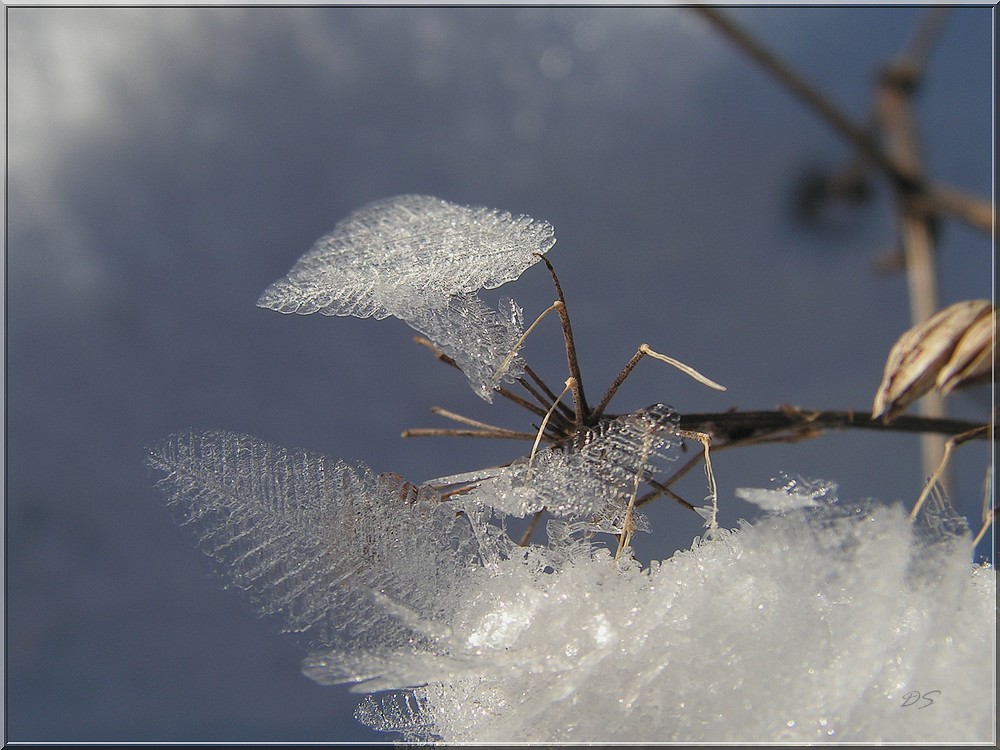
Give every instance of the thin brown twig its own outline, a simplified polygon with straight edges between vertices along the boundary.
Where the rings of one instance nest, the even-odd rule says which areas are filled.
[[[523,547],[527,546],[530,542],[531,537],[536,527],[544,513],[544,508],[537,511],[533,516],[527,528],[519,541],[519,546]]]
[[[672,473],[669,477],[656,483],[653,490],[644,495],[636,501],[636,507],[640,507],[666,493],[674,494],[668,489],[683,477],[693,468],[701,463],[702,457],[701,453],[693,456],[678,469]],[[716,452],[726,446],[724,445],[715,447]],[[691,510],[695,510],[696,507],[687,502]]]
[[[739,440],[762,434],[772,434],[787,430],[803,431],[852,428],[901,432],[927,432],[948,435],[956,435],[978,427],[978,423],[954,419],[939,419],[908,415],[901,415],[889,424],[873,419],[868,410],[816,411],[807,411],[797,407],[785,407],[777,410],[765,411],[733,411],[718,413],[680,414],[679,428],[710,433],[715,438],[730,440]]]
[[[522,377],[518,379],[518,383],[541,405],[541,411],[540,416],[544,416],[552,406],[553,402],[557,398],[554,393],[548,398],[530,383]],[[565,405],[560,402],[557,405],[558,412],[553,415],[557,421],[560,427],[564,427],[575,422],[575,415]]]
[[[540,402],[545,406],[537,406],[504,387],[500,386],[496,390],[501,396],[536,414],[538,416],[544,416],[548,403],[539,398]],[[414,342],[429,349],[435,356],[437,360],[456,369],[460,369],[454,359],[440,351],[431,341],[421,336],[415,336],[413,339]]]
[[[648,479],[645,481],[659,493],[668,497],[689,510],[695,511],[695,506],[678,495],[666,485],[656,480]],[[637,506],[641,505],[645,500],[641,499],[636,501]],[[699,455],[696,462],[701,460]]]
[[[591,416],[595,419],[599,419],[604,413],[604,411],[618,390],[644,356],[646,356],[645,352],[640,348],[631,358],[622,369],[601,400],[597,407],[593,411]]]
[[[853,428],[910,432],[936,432],[942,434],[963,436],[961,441],[986,438],[988,426],[952,419],[934,419],[904,415],[887,425],[864,412],[844,411],[806,412],[800,409],[788,407],[775,411],[743,412],[727,412],[719,414],[695,414],[681,415],[678,427],[683,430],[706,432],[720,442],[713,443],[712,451],[717,452],[732,448],[771,443],[788,443],[819,436],[826,429]],[[637,500],[636,505],[641,506],[661,496],[674,484],[701,462],[702,455],[694,455],[668,477],[657,484],[649,483],[655,488]]]
[[[575,383],[572,391],[576,416],[576,423],[578,428],[587,423],[590,414],[585,397],[583,384],[570,321],[562,288],[553,266],[549,260],[543,255],[537,254],[548,269],[554,285],[558,300],[562,303],[559,310],[570,377]]]
[[[498,387],[497,392],[505,398],[540,417],[545,415],[545,409],[527,400],[507,389],[503,387]]]
[[[536,439],[536,433],[528,433],[504,429],[486,430],[443,428],[410,428],[400,433],[403,438],[422,437],[463,437],[497,439],[513,439],[531,441]],[[555,438],[543,434],[542,440],[555,443]]]
[[[557,399],[556,394],[529,366],[525,365],[524,370],[529,377],[542,391],[548,398],[547,406]],[[557,407],[564,416],[571,420],[575,417],[572,412],[563,402],[559,401]]]

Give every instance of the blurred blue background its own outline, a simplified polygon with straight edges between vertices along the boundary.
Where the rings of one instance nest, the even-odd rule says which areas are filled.
[[[458,374],[435,362],[401,322],[285,316],[254,307],[258,295],[338,220],[370,200],[411,191],[530,215],[553,223],[559,241],[549,255],[561,275],[592,400],[643,341],[730,387],[720,395],[653,361],[641,365],[614,402],[620,412],[662,400],[685,412],[772,408],[783,402],[809,408],[869,408],[888,349],[909,323],[905,278],[874,271],[876,258],[898,246],[891,197],[877,178],[868,204],[822,211],[810,223],[794,206],[810,172],[847,165],[853,152],[810,112],[688,10],[677,8],[7,8],[8,90],[6,502],[7,646],[6,737],[26,741],[262,741],[383,740],[351,718],[359,696],[314,684],[299,673],[300,647],[251,615],[238,594],[221,591],[187,529],[177,528],[144,467],[144,446],[180,428],[223,428],[368,464],[418,480],[496,463],[525,453],[523,444],[398,437],[407,426],[450,426],[427,411],[434,404],[503,426],[528,429],[529,419],[511,404],[480,402]],[[954,9],[934,51],[917,111],[931,175],[988,198],[991,187],[991,7]],[[876,71],[903,47],[921,11],[910,7],[727,10],[860,121],[868,120]],[[765,486],[780,470],[840,482],[841,497],[913,502],[923,482],[915,436],[856,432],[830,433],[805,443],[722,452],[715,461],[726,527],[755,511],[732,495],[737,486]],[[939,249],[941,304],[993,295],[992,241],[962,225],[944,225]],[[636,541],[643,560],[667,556],[700,533],[700,520],[665,501],[649,509],[655,532]],[[963,513],[978,518],[987,447],[964,447],[955,466],[955,501]],[[555,386],[567,377],[558,326],[552,318],[529,340],[524,356]],[[533,317],[554,299],[543,267],[498,291],[514,296]],[[950,398],[951,414],[983,421],[992,407],[989,388]],[[696,502],[705,494],[703,478],[695,471],[680,490]]]

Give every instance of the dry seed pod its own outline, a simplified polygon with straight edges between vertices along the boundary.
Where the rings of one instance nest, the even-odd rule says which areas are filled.
[[[882,381],[874,400],[872,416],[888,422],[900,413],[904,408],[934,387],[938,375],[948,364],[959,342],[976,321],[991,314],[994,308],[988,300],[970,300],[951,305],[904,333],[892,348],[886,363]]]
[[[936,382],[937,388],[946,395],[953,390],[988,381],[992,375],[996,361],[994,338],[997,317],[995,307],[992,315],[983,315],[973,323],[959,341],[950,360],[938,375]]]

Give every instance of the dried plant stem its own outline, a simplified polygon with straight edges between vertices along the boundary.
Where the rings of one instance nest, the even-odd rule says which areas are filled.
[[[529,402],[511,391],[503,387],[500,387],[495,390],[503,397],[534,413],[539,416],[544,416],[548,401],[539,396],[535,396],[543,406],[538,406]],[[436,348],[432,342],[424,337],[416,335],[413,339],[414,342],[431,350],[439,361],[455,369],[460,369],[457,364],[453,359]]]
[[[973,547],[975,547],[983,537],[990,526],[994,523],[997,510],[995,503],[991,506],[991,497],[995,494],[991,491],[993,487],[994,465],[991,462],[987,468],[986,475],[983,486],[982,515],[982,525],[980,530],[973,541]]]
[[[665,363],[669,364],[695,380],[711,388],[722,391],[728,390],[723,386],[708,378],[693,368],[680,361],[652,350],[647,344],[640,344],[640,351],[647,355]]]
[[[561,401],[556,402],[557,411],[552,414],[553,425],[561,432],[571,432],[575,427],[575,413]],[[518,383],[541,405],[536,413],[543,418],[548,411],[556,397],[554,393],[548,396],[537,389],[529,382],[521,378]]]
[[[614,558],[618,560],[624,550],[630,543],[634,529],[633,514],[639,487],[643,480],[644,471],[641,469],[635,474],[632,492],[627,504],[622,526],[622,531],[619,536],[618,545]],[[651,445],[651,434],[648,430],[644,433],[643,438],[640,467],[645,467]]]
[[[683,437],[699,441],[702,444],[706,478],[708,482],[709,492],[708,498],[711,503],[711,513],[708,519],[708,534],[714,534],[718,529],[717,517],[718,513],[718,492],[711,461],[711,436],[706,433],[680,430],[679,434]]]
[[[523,547],[527,546],[530,542],[531,537],[540,520],[544,514],[545,510],[543,508],[534,513],[530,522],[524,533],[519,541],[519,546]]]
[[[559,300],[562,304],[559,311],[570,378],[575,383],[572,390],[576,419],[576,425],[578,429],[589,421],[590,415],[583,388],[583,383],[574,341],[571,324],[565,303],[565,297],[558,278],[550,261],[544,255],[538,255],[549,271]]]
[[[415,428],[406,430],[401,433],[402,437],[444,436],[477,437],[505,439],[522,439],[535,440],[535,434],[512,430],[484,423],[439,407],[432,407],[430,412],[477,429],[473,430],[465,430],[430,428]]]
[[[504,397],[540,417],[545,415],[545,408],[530,402],[505,388],[502,387],[496,390]],[[541,401],[541,396],[536,397]]]
[[[927,217],[920,215],[905,205],[902,209],[901,230],[909,292],[912,325],[916,325],[931,317],[937,310],[938,302],[932,230]],[[939,435],[922,434],[920,439],[923,471],[925,477],[940,459],[945,448],[943,440]],[[917,403],[918,412],[924,417],[943,418],[948,414],[944,398],[939,390],[934,389],[923,396]],[[950,483],[946,477],[942,477],[942,484],[946,486]]]
[[[922,74],[934,46],[938,40],[951,9],[946,7],[933,7],[927,9],[920,19],[911,36],[906,49],[899,59],[899,64],[904,64],[915,74]]]
[[[801,76],[790,66],[745,30],[715,8],[699,6],[693,9],[699,13],[731,41],[799,98],[813,108],[824,120],[853,144],[873,162],[895,178],[904,181],[909,181],[886,156],[871,137],[867,130],[857,125],[820,91]]]
[[[656,492],[656,496],[665,495],[687,509],[693,511],[695,510],[695,506],[675,493],[670,488],[658,481],[647,477],[646,483],[653,487]],[[637,501],[636,506],[642,505],[646,501],[645,496]]]
[[[938,485],[953,452],[956,447],[970,440],[987,436],[992,430],[990,425],[983,425],[967,432],[952,437],[944,443],[943,453],[937,466],[930,474],[919,497],[918,498],[910,515],[911,520],[915,519],[933,488]]]
[[[544,417],[540,426],[529,456],[527,472],[527,477],[530,479],[538,446],[541,441],[549,420],[561,398],[575,385],[573,377],[566,380],[564,391],[555,398],[549,410]]]
[[[890,159],[908,174],[923,181],[924,172],[912,103],[912,97],[919,84],[932,42],[940,26],[941,14],[931,12],[922,16],[908,49],[883,71],[876,89],[876,110],[878,123],[886,138],[886,151]],[[900,225],[900,232],[909,292],[911,325],[916,325],[930,318],[938,309],[937,277],[935,258],[936,221],[921,203],[914,201],[916,192],[896,183],[894,188]],[[945,447],[943,439],[935,435],[921,435],[922,464],[924,477],[935,471],[935,465],[942,471],[947,462],[940,464]],[[922,416],[940,418],[947,414],[943,396],[936,390],[925,395],[917,405]],[[944,488],[949,484],[947,477],[938,472],[938,478]]]
[[[992,508],[988,512],[979,531],[971,543],[973,547],[977,546],[985,535],[989,528],[994,522],[996,514],[996,508]]]
[[[512,439],[530,441],[535,440],[536,434],[503,429],[489,430],[467,430],[448,428],[410,428],[401,432],[402,438],[425,437],[462,437],[496,439]],[[544,436],[543,439],[550,442],[555,440],[549,436]]]
[[[665,494],[675,497],[676,496],[669,488],[678,481],[694,467],[700,463],[702,459],[702,455],[696,455],[691,458],[684,464],[663,481],[651,485],[655,488],[637,500],[636,505],[640,507],[653,500]],[[693,504],[683,501],[686,506],[692,511],[696,511],[696,507]],[[723,445],[716,448],[717,451],[727,446]]]
[[[826,411],[808,412],[792,407],[774,411],[739,412],[735,411],[716,414],[689,414],[680,416],[679,427],[682,431],[706,433],[713,438],[713,450],[717,452],[733,448],[777,442],[787,443],[817,437],[828,429],[853,428],[910,432],[935,432],[946,435],[965,435],[962,441],[994,437],[990,426],[951,419],[932,419],[904,415],[888,425],[872,418],[864,411]],[[648,482],[654,489],[636,501],[638,508],[665,494],[671,494],[669,488],[701,462],[702,456],[694,456],[661,482]]]
[[[798,407],[786,406],[777,410],[765,411],[731,411],[719,413],[702,413],[680,414],[680,428],[709,433],[716,439],[738,442],[761,436],[781,436],[789,440],[815,436],[829,429],[864,429],[899,432],[924,432],[948,435],[957,435],[982,425],[964,420],[931,418],[908,415],[901,415],[888,424],[872,418],[867,409],[836,411],[808,411]]]
[[[506,356],[488,384],[487,391],[493,391],[498,385],[501,379],[529,335],[542,320],[550,313],[556,310],[561,310],[563,303],[557,300],[551,306],[547,308],[541,313],[537,317],[521,335]]]
[[[625,365],[600,402],[593,412],[593,418],[600,418],[617,391],[645,355],[640,346],[640,348]]]
[[[673,366],[699,382],[717,390],[725,391],[726,388],[711,380],[693,368],[675,359],[659,353],[651,349],[648,344],[642,343],[637,351],[623,368],[592,413],[591,418],[595,420],[601,417],[612,398],[640,361],[646,356],[662,361]]]
[[[503,431],[503,428],[496,427],[452,412],[440,407],[432,407],[431,410],[432,413],[472,427],[476,427],[483,430],[494,431]]]

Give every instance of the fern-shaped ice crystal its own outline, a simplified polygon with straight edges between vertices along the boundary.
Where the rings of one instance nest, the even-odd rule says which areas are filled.
[[[489,402],[497,373],[521,334],[520,310],[512,303],[498,313],[475,296],[480,289],[492,289],[516,279],[555,243],[553,229],[548,223],[485,208],[462,207],[431,196],[405,195],[369,203],[340,222],[294,265],[287,275],[267,288],[257,305],[284,313],[339,315],[381,319],[392,316],[402,319],[457,362],[479,395]],[[503,375],[509,381],[521,373],[524,363],[515,357]]]
[[[364,465],[351,465],[306,451],[283,449],[249,436],[220,431],[179,433],[149,451],[148,464],[161,475],[157,482],[179,514],[179,522],[196,527],[201,548],[216,561],[218,569],[233,586],[245,590],[260,613],[280,616],[286,630],[300,633],[314,646],[351,649],[354,653],[434,650],[453,602],[452,588],[471,569],[479,569],[490,552],[479,545],[489,540],[480,532],[472,534],[468,518],[456,515],[454,506],[440,502],[434,493],[405,484],[397,475],[376,475]],[[344,681],[364,678],[378,659],[371,657],[355,668],[347,660],[341,670]]]

